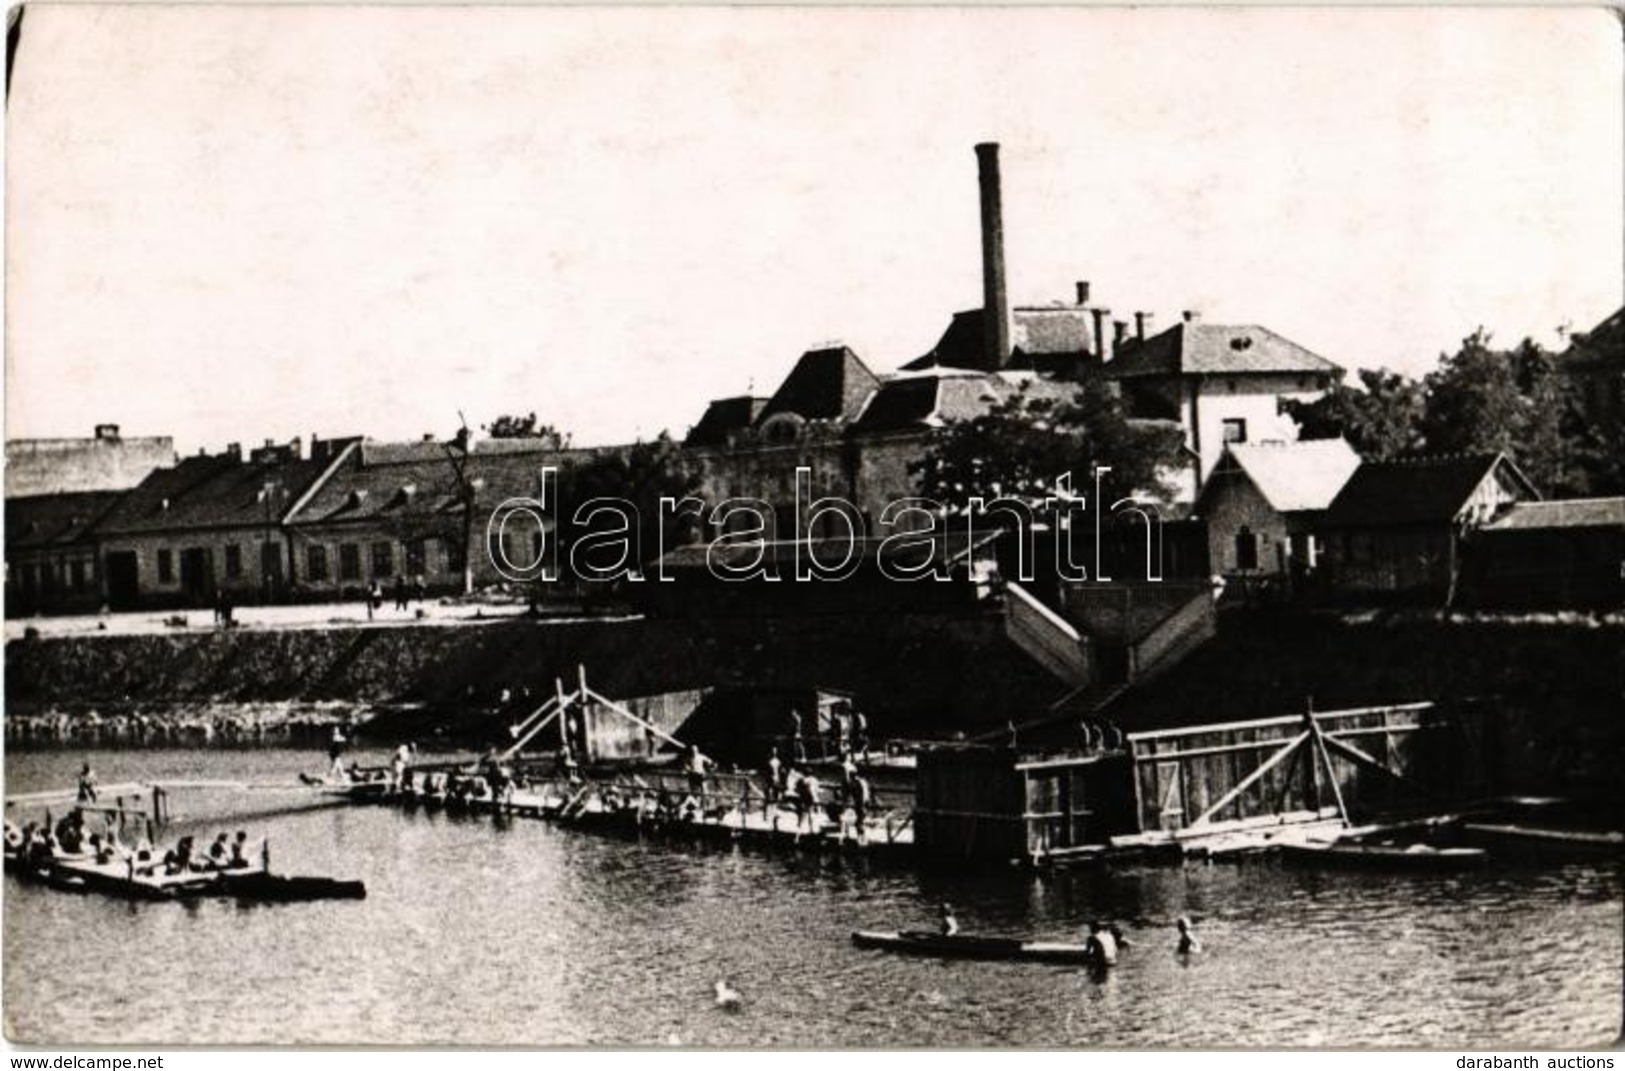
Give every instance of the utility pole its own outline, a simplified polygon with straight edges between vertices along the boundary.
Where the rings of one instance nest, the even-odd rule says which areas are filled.
[[[471,445],[471,436],[464,414],[459,410],[460,427],[451,444],[442,444],[453,471],[457,486],[457,496],[462,509],[463,595],[471,595],[474,590],[474,559],[473,542],[476,489],[467,472],[468,459]]]

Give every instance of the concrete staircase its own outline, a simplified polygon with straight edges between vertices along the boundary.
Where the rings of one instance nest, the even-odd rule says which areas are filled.
[[[1019,584],[1011,582],[1004,586],[1005,629],[1007,637],[1021,650],[1059,680],[1075,689],[1090,685],[1094,676],[1085,640],[1075,628]]]

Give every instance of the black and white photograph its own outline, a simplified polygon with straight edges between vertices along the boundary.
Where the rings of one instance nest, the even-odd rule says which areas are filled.
[[[1590,1052],[1620,1044],[1625,969],[1625,32],[1611,8],[540,6],[42,2],[8,9],[4,149],[4,859],[0,1021],[13,1052],[239,1049],[941,1050]]]

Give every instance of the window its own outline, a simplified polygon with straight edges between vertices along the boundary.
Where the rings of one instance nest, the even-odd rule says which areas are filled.
[[[372,561],[372,573],[375,578],[386,578],[393,575],[393,545],[388,542],[374,542],[371,549]]]
[[[239,579],[242,575],[242,559],[241,546],[236,544],[228,544],[225,548],[225,574],[228,579]]]
[[[1222,426],[1223,430],[1222,439],[1224,443],[1247,443],[1247,429],[1245,419],[1238,418],[1223,419]]]
[[[1240,571],[1256,570],[1258,566],[1258,536],[1245,525],[1238,530],[1235,541],[1236,568]]]
[[[454,539],[448,539],[445,544],[446,549],[447,571],[456,574],[463,574],[465,567],[465,557],[462,544]]]
[[[424,539],[414,539],[406,544],[406,573],[411,576],[418,576],[426,573],[426,545]]]
[[[82,561],[73,561],[70,565],[73,591],[84,592],[87,586],[86,564]]]
[[[325,546],[314,545],[307,548],[307,572],[309,581],[320,583],[328,581],[329,575],[327,550]]]
[[[260,562],[262,578],[280,577],[282,572],[282,557],[280,544],[270,541],[261,542]]]
[[[157,553],[157,570],[160,583],[172,583],[174,579],[173,558],[172,552],[167,549],[160,549]]]
[[[340,579],[346,581],[360,580],[361,576],[361,562],[359,548],[356,544],[345,543],[339,546],[339,569]]]

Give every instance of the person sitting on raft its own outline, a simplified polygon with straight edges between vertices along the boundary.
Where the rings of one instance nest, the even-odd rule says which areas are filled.
[[[1201,952],[1201,944],[1192,930],[1189,918],[1181,915],[1176,921],[1176,925],[1179,935],[1177,949],[1179,955],[1188,955]]]
[[[182,837],[175,847],[165,852],[163,859],[163,866],[166,874],[174,875],[188,871],[193,867],[193,837]]]
[[[1117,963],[1118,947],[1116,939],[1108,928],[1098,920],[1090,923],[1088,937],[1086,941],[1086,953],[1094,965],[1101,967],[1111,967]]]
[[[243,869],[250,866],[250,862],[247,856],[247,835],[245,831],[238,831],[235,839],[230,846],[230,857],[226,867],[233,869]]]
[[[226,832],[220,832],[214,842],[210,845],[207,855],[207,865],[212,869],[223,869],[227,866],[230,856],[229,837]]]
[[[942,936],[949,937],[955,936],[959,933],[960,927],[950,904],[945,902],[940,905],[940,920],[939,929]]]

